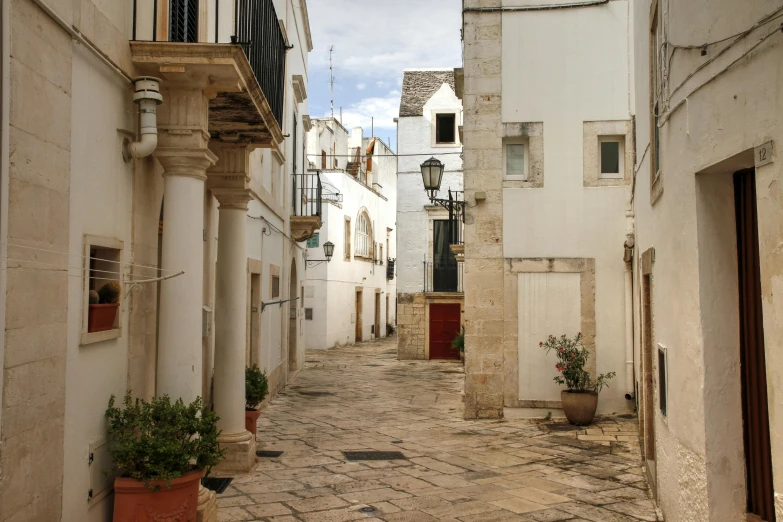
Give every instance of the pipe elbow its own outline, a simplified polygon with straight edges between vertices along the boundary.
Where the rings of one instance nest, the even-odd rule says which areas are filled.
[[[128,149],[130,156],[135,159],[141,159],[147,157],[153,153],[157,146],[158,140],[157,133],[149,133],[140,135],[142,140],[128,144]]]

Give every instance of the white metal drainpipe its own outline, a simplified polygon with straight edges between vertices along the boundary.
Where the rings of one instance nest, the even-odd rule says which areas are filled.
[[[635,241],[634,224],[634,216],[633,211],[629,209],[626,213],[627,225],[626,240],[624,244],[625,276],[625,356],[626,362],[625,375],[626,399],[631,400],[635,397],[634,374],[634,341],[633,286],[633,265],[634,259],[633,254]]]

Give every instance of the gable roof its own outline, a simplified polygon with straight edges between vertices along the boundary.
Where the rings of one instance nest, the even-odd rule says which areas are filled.
[[[444,83],[449,85],[453,91],[455,88],[454,73],[453,69],[447,69],[443,70],[406,70],[404,73],[401,95],[400,112],[399,117],[422,116],[424,106],[435,93],[441,88]]]

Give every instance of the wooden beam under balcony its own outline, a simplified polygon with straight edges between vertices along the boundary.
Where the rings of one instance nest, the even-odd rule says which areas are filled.
[[[209,110],[209,130],[212,140],[241,141],[251,143],[261,147],[278,147],[283,141],[282,131],[278,123],[241,46],[236,44],[223,44],[131,41],[131,46],[133,61],[138,74],[159,77],[164,83],[184,87],[200,88],[212,95]]]

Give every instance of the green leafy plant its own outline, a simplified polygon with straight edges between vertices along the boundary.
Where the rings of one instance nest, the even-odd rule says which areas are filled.
[[[459,352],[464,352],[465,348],[465,328],[466,327],[462,326],[461,330],[457,333],[451,344],[452,348],[461,351]]]
[[[172,403],[168,396],[154,398],[149,402],[139,399],[132,399],[129,393],[124,398],[122,407],[115,407],[115,396],[111,397],[105,414],[109,423],[110,449],[116,466],[125,476],[139,480],[148,485],[151,480],[172,480],[196,469],[210,470],[224,455],[218,444],[217,414],[203,407],[200,398],[187,405],[180,399]]]
[[[387,323],[387,336],[393,336],[396,330],[394,325],[390,323]]]
[[[552,379],[559,384],[565,385],[570,392],[600,392],[604,386],[608,387],[607,381],[615,377],[616,373],[612,372],[600,375],[593,381],[589,373],[584,369],[589,357],[589,353],[582,343],[582,336],[581,331],[572,339],[565,335],[558,337],[550,335],[546,341],[538,344],[548,352],[555,350],[559,362],[554,366],[560,374]]]
[[[114,304],[118,303],[120,294],[120,286],[118,282],[114,281],[109,281],[102,286],[98,291],[98,295],[100,300],[100,304]]]
[[[265,372],[262,372],[255,363],[251,368],[246,368],[246,411],[256,410],[264,400],[268,394],[268,380]]]
[[[93,290],[89,290],[89,304],[99,304],[100,302],[100,297],[97,291]]]

